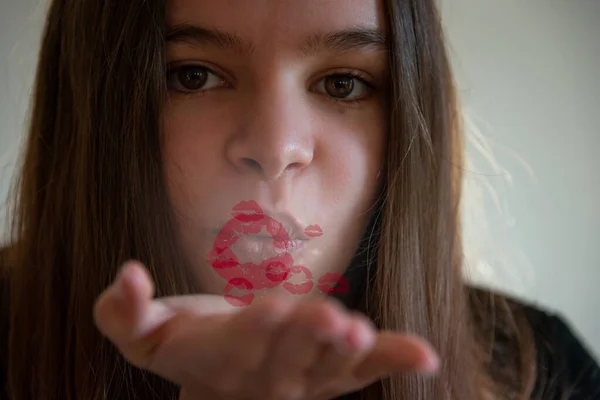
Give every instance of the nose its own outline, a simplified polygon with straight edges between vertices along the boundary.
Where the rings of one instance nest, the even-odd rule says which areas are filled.
[[[247,102],[237,125],[237,131],[233,134],[226,147],[226,155],[230,163],[244,173],[251,173],[258,174],[264,181],[271,181],[279,179],[283,174],[295,174],[307,167],[313,161],[314,147],[314,139],[312,133],[312,124],[308,108],[300,98],[296,99],[291,96],[289,91],[282,90],[278,96],[274,91],[255,96]]]

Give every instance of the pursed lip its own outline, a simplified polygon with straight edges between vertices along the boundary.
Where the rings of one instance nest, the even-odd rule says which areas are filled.
[[[253,290],[271,289],[285,282],[293,271],[306,267],[294,266],[294,260],[291,253],[304,248],[304,242],[322,235],[322,229],[317,225],[311,225],[305,228],[298,219],[288,212],[277,212],[265,211],[254,200],[239,202],[232,210],[232,216],[217,230],[211,231],[214,235],[213,247],[205,259],[213,268],[215,272],[227,281],[226,294],[236,287],[251,292],[239,297],[235,296],[229,299],[230,303],[250,304],[254,297]],[[284,284],[284,288],[294,294],[298,289],[298,285]],[[240,261],[238,256],[245,253],[246,260]]]
[[[251,234],[240,234],[232,231],[229,235],[232,237],[237,236],[236,246],[240,246],[242,242],[242,251],[250,251],[262,254],[262,257],[270,258],[285,252],[288,252],[293,254],[306,248],[307,240],[301,239],[286,239],[278,237],[272,237],[268,235],[261,234],[257,235]],[[237,247],[238,251],[241,248]]]
[[[301,221],[292,214],[288,212],[273,212],[263,209],[254,201],[244,201],[235,206],[232,211],[233,218],[237,220],[243,225],[249,225],[253,224],[262,225],[263,229],[256,233],[240,232],[233,228],[228,230],[226,223],[212,233],[217,234],[243,235],[261,240],[279,239],[297,243],[310,240],[322,235],[322,229],[317,225],[311,225],[305,228]]]

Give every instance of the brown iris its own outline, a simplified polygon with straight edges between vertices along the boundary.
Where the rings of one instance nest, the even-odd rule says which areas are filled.
[[[333,75],[326,78],[324,84],[326,92],[331,96],[337,98],[345,98],[349,96],[352,92],[354,88],[354,78],[350,76],[344,75]]]
[[[178,78],[182,86],[187,90],[193,91],[201,89],[207,82],[209,76],[208,72],[205,68],[199,67],[195,67],[192,66],[188,67],[184,67],[177,71]]]

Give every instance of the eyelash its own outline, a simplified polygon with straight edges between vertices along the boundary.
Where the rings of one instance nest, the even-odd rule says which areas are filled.
[[[335,76],[348,77],[358,80],[365,86],[368,93],[364,96],[360,98],[352,99],[337,98],[327,94],[315,92],[315,93],[324,95],[328,99],[336,104],[352,108],[357,106],[371,95],[375,87],[372,83],[367,80],[364,74],[356,70],[343,70],[333,72],[321,77],[318,82],[329,77]],[[179,72],[181,69],[194,67],[205,70],[206,72],[219,78],[225,81],[227,81],[220,73],[216,72],[211,68],[201,64],[187,64],[183,65],[167,65],[167,83],[173,74]],[[185,90],[169,89],[175,91],[179,95],[187,97],[188,96],[204,95],[212,89],[198,90]]]
[[[225,82],[228,81],[219,73],[214,71],[214,69],[204,65],[200,64],[190,64],[176,65],[168,64],[167,67],[166,79],[168,87],[171,76],[176,73],[185,68],[196,68],[205,70],[208,74],[213,75]],[[206,94],[211,89],[189,90],[181,90],[168,88],[171,90],[184,97],[202,95]]]
[[[328,77],[335,76],[345,76],[350,77],[359,81],[366,86],[368,92],[364,97],[349,100],[341,98],[336,98],[326,94],[323,95],[330,100],[337,104],[352,108],[359,106],[363,101],[370,97],[375,88],[373,84],[367,80],[364,74],[356,70],[344,70],[346,71],[337,72],[326,75],[319,79],[324,79]]]

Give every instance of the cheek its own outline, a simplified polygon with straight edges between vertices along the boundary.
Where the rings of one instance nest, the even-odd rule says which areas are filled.
[[[222,162],[222,155],[219,149],[223,149],[223,131],[227,129],[226,123],[227,119],[220,118],[217,114],[205,112],[199,107],[183,103],[185,104],[170,104],[164,113],[163,132],[163,145],[164,171],[172,199],[177,207],[197,207],[202,204],[203,193],[207,193],[214,186],[215,174],[210,172],[216,170]]]
[[[372,112],[363,116],[364,118],[353,120],[351,124],[337,124],[335,128],[330,129],[324,144],[321,170],[327,177],[327,185],[322,189],[327,190],[331,202],[337,205],[342,204],[352,205],[356,208],[361,209],[370,207],[378,188],[380,175],[384,162],[384,146],[386,135],[386,126],[383,122],[383,116],[377,109]]]

